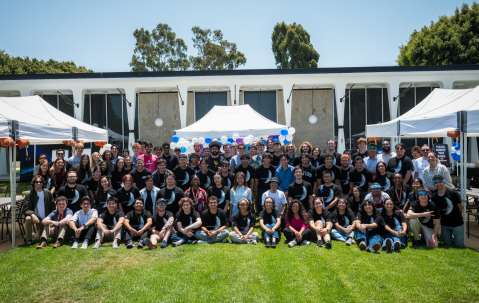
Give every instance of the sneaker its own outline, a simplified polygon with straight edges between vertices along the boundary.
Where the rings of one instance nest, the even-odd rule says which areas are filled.
[[[88,241],[84,241],[82,244],[81,249],[87,249],[88,247]]]
[[[139,249],[143,249],[144,245],[144,242],[141,240],[140,240],[137,245],[138,250]]]
[[[272,247],[272,243],[270,238],[265,238],[264,243],[265,241],[265,247],[268,248]]]
[[[163,249],[167,247],[168,246],[168,242],[166,241],[162,241],[161,245],[160,246],[161,249]]]
[[[79,246],[79,245],[78,241],[74,241],[71,248],[73,249],[77,249]]]
[[[310,245],[311,242],[307,240],[303,240],[301,244],[302,245],[306,245],[304,246]]]
[[[388,239],[386,241],[386,249],[387,253],[392,253],[393,249],[392,240]]]
[[[114,240],[112,244],[112,248],[115,249],[119,248],[118,241],[116,240]]]
[[[353,242],[353,239],[352,238],[348,238],[345,242],[345,243],[347,246],[351,246]]]
[[[375,253],[379,253],[381,248],[381,244],[377,243],[374,245],[373,244],[373,249]]]
[[[96,240],[94,245],[93,248],[95,249],[99,249],[101,245],[101,241],[100,240]]]
[[[45,241],[41,241],[36,247],[37,249],[41,249],[47,247],[47,242]]]
[[[291,248],[297,245],[297,241],[295,240],[293,240],[289,242],[288,245],[290,248]]]
[[[255,245],[257,245],[257,241],[254,239],[250,241],[250,244]]]
[[[180,240],[173,242],[173,246],[176,247],[180,246],[180,245],[184,244],[185,240],[181,239]]]
[[[195,243],[198,244],[208,244],[208,241],[200,240],[199,240]]]
[[[126,243],[126,248],[129,249],[133,248],[133,243],[131,240]]]
[[[54,248],[58,248],[62,246],[63,245],[61,241],[57,241],[51,246]]]
[[[331,249],[332,248],[332,244],[331,241],[329,241],[325,242],[325,245],[324,245],[326,249]]]
[[[395,243],[394,244],[394,251],[398,252],[399,253],[401,249],[401,243],[397,242]]]
[[[359,247],[361,251],[362,251],[366,250],[367,246],[365,242],[366,241],[362,241],[359,243]]]
[[[320,247],[324,246],[324,241],[320,239],[320,240],[317,241],[317,246]]]

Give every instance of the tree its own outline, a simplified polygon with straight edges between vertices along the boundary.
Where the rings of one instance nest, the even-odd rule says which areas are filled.
[[[176,33],[166,24],[159,23],[151,32],[142,28],[135,30],[133,34],[136,40],[135,49],[130,64],[132,71],[161,71],[184,70],[188,69],[189,65],[187,54],[187,46],[183,39],[176,37]]]
[[[35,59],[36,58],[31,59],[28,57],[17,57],[11,56],[4,51],[0,49],[0,75],[29,74],[37,74],[60,73],[84,73],[92,71],[82,66],[78,66],[74,63],[70,61],[57,61],[50,59],[47,61]]]
[[[301,24],[294,23],[289,25],[283,22],[275,24],[272,35],[272,47],[277,67],[282,69],[305,68],[318,68],[319,53],[315,49],[310,40],[310,36]]]
[[[192,67],[196,70],[219,70],[234,69],[246,63],[246,58],[244,54],[237,49],[237,45],[224,39],[222,31],[220,30],[200,29],[202,28],[196,26],[192,28],[193,36],[193,45],[197,52],[197,56],[190,56],[190,60]]]
[[[440,17],[438,21],[432,22],[429,26],[425,26],[419,31],[414,31],[406,45],[402,45],[397,59],[397,63],[402,66],[412,66],[460,64],[475,64],[479,63],[479,5],[475,3],[470,6],[464,4],[461,9],[456,9],[454,15],[449,17],[445,16]]]

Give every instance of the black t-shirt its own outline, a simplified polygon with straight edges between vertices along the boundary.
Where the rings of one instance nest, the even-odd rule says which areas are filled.
[[[258,196],[261,197],[262,193],[269,189],[269,182],[271,179],[275,174],[275,170],[273,166],[266,168],[262,165],[260,165],[255,171],[255,179],[258,180]]]
[[[310,206],[309,205],[309,198],[312,194],[312,188],[309,182],[303,181],[303,182],[298,184],[298,183],[294,181],[288,188],[288,197],[290,197],[294,199],[297,199],[302,203],[306,210],[309,210]]]
[[[355,200],[353,196],[351,194],[350,197],[348,199],[348,208],[356,215],[358,214],[360,207],[362,200],[361,196],[359,200]]]
[[[393,186],[387,191],[386,192],[390,197],[394,204],[397,208],[403,208],[407,201],[409,194],[409,188],[408,186],[404,186],[400,189]]]
[[[339,172],[339,178],[341,186],[342,192],[344,193],[348,193],[350,190],[350,173],[352,169],[352,167],[350,166],[346,169],[345,169],[341,167],[338,168]]]
[[[383,212],[382,216],[384,225],[386,225],[391,228],[391,229],[396,230],[397,226],[402,228],[402,223],[407,221],[402,211],[398,210],[399,211],[392,212],[394,213],[390,216]]]
[[[106,191],[106,192],[102,190],[96,192],[95,197],[93,208],[97,209],[99,212],[105,208],[106,206],[106,202],[108,199],[109,198],[113,196],[116,196],[116,192],[114,189],[110,189]]]
[[[363,224],[371,224],[376,223],[378,226],[374,228],[369,229],[369,227],[366,232],[368,237],[378,234],[382,234],[382,230],[383,230],[382,226],[384,225],[384,221],[381,215],[380,215],[376,213],[372,215],[363,215],[360,211],[358,215],[358,220]]]
[[[351,159],[355,159],[358,155],[359,156],[364,159],[364,158],[368,156],[368,153],[366,149],[366,151],[362,153],[357,150],[358,151],[355,151],[352,155]]]
[[[184,168],[184,169],[178,166],[173,170],[173,172],[175,176],[177,186],[184,190],[188,189],[190,186],[191,180],[194,175],[194,171],[189,167]]]
[[[363,192],[367,192],[369,182],[371,182],[372,178],[370,173],[364,168],[361,172],[355,169],[352,169],[349,175],[350,177],[350,182],[354,185],[359,187]]]
[[[316,195],[318,197],[322,197],[323,199],[324,207],[326,207],[340,194],[339,189],[335,184],[331,184],[330,186],[324,185],[326,184],[321,184],[317,190]]]
[[[246,167],[244,167],[241,165],[237,167],[234,172],[234,174],[235,176],[237,172],[243,172],[245,175],[245,182],[249,184],[253,179],[255,175],[255,171],[253,167],[249,165]]]
[[[164,173],[160,173],[157,169],[152,175],[153,181],[155,186],[161,189],[165,188],[166,186],[166,180],[169,175],[173,174],[170,170],[166,170]]]
[[[303,179],[311,184],[314,184],[316,180],[316,172],[315,168],[311,165],[307,167],[305,167],[301,165],[302,166],[300,166],[303,172]]]
[[[132,177],[133,177],[136,188],[141,189],[145,187],[146,186],[145,184],[146,178],[150,173],[145,169],[144,169],[140,172],[135,169],[131,173]]]
[[[163,155],[163,157],[162,157],[167,163],[167,169],[171,171],[172,170],[178,165],[178,158],[174,155],[168,154],[170,155]]]
[[[171,212],[167,211],[165,211],[164,215],[160,217],[157,212],[153,217],[153,225],[156,230],[157,231],[161,231],[162,229],[166,224],[170,218],[173,218],[173,214]]]
[[[124,216],[121,210],[117,210],[114,214],[109,214],[111,213],[107,210],[105,210],[105,211],[101,213],[99,217],[103,220],[103,224],[107,226],[110,229],[114,228],[115,226],[118,222],[120,218]]]
[[[79,202],[81,197],[88,196],[88,192],[85,186],[84,185],[76,184],[74,188],[73,186],[72,188],[67,185],[62,186],[56,194],[58,198],[58,196],[64,196],[67,198],[68,202],[68,208],[72,210],[73,214],[74,213],[80,209],[81,207]]]
[[[331,222],[331,217],[330,219],[331,213],[327,211],[329,210],[323,209],[323,210],[321,214],[319,214],[313,209],[311,209],[308,213],[309,219],[315,222],[318,221],[322,221],[323,223],[324,224],[327,222]],[[324,225],[322,226],[325,227]]]
[[[222,182],[223,186],[231,188],[233,185],[233,181],[234,177],[233,175],[228,173],[229,174],[225,175],[221,174]]]
[[[346,209],[345,213],[344,214],[340,214],[338,209],[331,213],[330,217],[331,221],[333,224],[337,223],[343,227],[348,227],[348,226],[353,224],[353,222],[355,219],[355,217],[353,213],[350,209]]]
[[[389,174],[381,175],[377,174],[375,177],[375,182],[376,182],[380,185],[381,185],[383,191],[386,192],[392,187],[392,183],[388,175]]]
[[[146,210],[139,214],[136,213],[134,209],[126,215],[126,219],[129,220],[129,224],[134,228],[138,230],[144,227],[144,226],[147,222],[148,219],[152,217],[150,212]]]
[[[117,192],[116,197],[118,198],[119,202],[121,205],[124,213],[128,213],[133,210],[134,203],[136,198],[140,197],[140,194],[137,188],[133,187],[129,190],[128,191],[123,187],[118,191]]]
[[[233,227],[237,227],[241,232],[241,233],[246,234],[251,227],[254,227],[255,223],[255,218],[253,214],[249,213],[245,216],[244,216],[239,213],[237,215],[233,217],[232,224]]]
[[[207,161],[209,169],[210,169],[215,172],[217,172],[219,167],[220,166],[222,161],[225,158],[220,154],[214,158],[212,154],[208,157],[206,161]]]
[[[411,210],[416,213],[422,213],[431,211],[433,212],[431,217],[419,217],[418,220],[424,225],[430,228],[434,227],[433,219],[439,219],[440,217],[440,213],[437,208],[434,202],[430,200],[426,206],[421,206],[419,200],[417,201],[412,201],[411,204]]]
[[[201,214],[202,226],[209,230],[215,230],[222,226],[226,226],[227,219],[224,211],[220,209],[218,209],[216,214],[211,214],[209,210],[206,210]]]
[[[100,185],[100,181],[99,180],[95,180],[92,178],[82,185],[86,186],[87,190],[92,192],[96,192],[98,189]]]
[[[182,212],[184,211],[181,211],[177,213],[176,217],[176,221],[177,223],[181,223],[182,227],[185,228],[190,225],[196,222],[196,221],[200,216],[196,211],[192,211],[190,214],[186,214]]]
[[[413,163],[409,157],[408,156],[404,156],[403,158],[394,157],[390,159],[387,166],[388,171],[392,173],[396,173],[398,172],[402,175],[403,179],[406,174],[408,170],[413,171],[414,168]]]
[[[340,171],[338,167],[334,165],[330,168],[327,168],[324,164],[320,166],[317,171],[317,178],[322,184],[322,175],[324,171],[327,171],[331,173],[331,179],[334,184],[338,178],[339,180],[340,178]]]
[[[311,158],[311,164],[316,170],[319,169],[320,166],[324,164],[324,159],[321,157],[317,158]]]
[[[124,169],[120,171],[119,171],[115,169],[111,174],[111,184],[113,188],[113,189],[117,190],[121,188],[122,183],[122,179],[127,173]]]
[[[171,212],[174,213],[178,212],[179,208],[179,204],[180,199],[184,197],[184,192],[181,188],[177,187],[173,188],[174,189],[169,189],[165,187],[165,188],[161,189],[158,194],[158,198],[163,198],[167,200],[167,205],[166,210]]]
[[[272,224],[272,225],[276,224],[277,221],[280,216],[279,216],[277,212],[273,211],[274,212],[269,213],[265,210],[262,210],[259,217],[263,219],[263,224],[267,225]]]
[[[276,167],[278,167],[280,163],[280,159],[283,154],[281,153],[277,155],[273,153],[272,165]]]
[[[213,184],[213,180],[214,172],[208,169],[209,170],[205,173],[204,173],[201,171],[200,171],[196,174],[199,178],[200,182],[200,187],[204,189],[208,189]]]
[[[462,202],[460,196],[458,192],[447,189],[445,195],[441,196],[438,195],[437,191],[434,192],[432,196],[432,200],[436,205],[441,216],[441,225],[452,227],[456,227],[461,225],[464,223],[462,215],[459,206]]]
[[[220,188],[214,185],[210,187],[209,186],[207,194],[209,198],[211,196],[216,196],[218,199],[218,207],[224,210],[226,206],[226,201],[230,201],[230,188],[224,186]]]

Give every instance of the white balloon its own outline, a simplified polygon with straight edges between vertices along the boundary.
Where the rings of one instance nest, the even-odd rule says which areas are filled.
[[[232,136],[235,141],[236,141],[237,138],[239,138],[239,134],[238,133],[234,133],[233,136]]]
[[[290,142],[292,142],[293,138],[292,134],[288,134],[286,137],[286,140]]]
[[[314,114],[313,114],[309,116],[308,119],[309,123],[312,124],[316,124],[318,121],[318,117]]]
[[[203,144],[205,143],[205,138],[203,137],[199,137],[198,139],[198,143]]]
[[[194,137],[193,137],[191,141],[193,144],[197,143],[198,142],[198,138]]]
[[[177,143],[175,143],[171,142],[170,145],[170,149],[173,150],[177,147]]]
[[[289,134],[294,135],[296,130],[295,129],[294,127],[290,127],[288,130],[288,136]]]
[[[280,135],[279,138],[279,142],[281,143],[288,137],[286,136]]]
[[[227,143],[227,141],[228,137],[226,136],[222,136],[220,139],[223,144]]]
[[[164,123],[163,119],[159,118],[156,118],[154,121],[155,126],[160,127],[162,127]]]

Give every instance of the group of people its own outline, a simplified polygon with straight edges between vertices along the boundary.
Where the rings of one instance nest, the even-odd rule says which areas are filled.
[[[413,159],[406,155],[406,147],[399,142],[392,152],[389,140],[384,140],[380,146],[369,144],[365,138],[359,138],[356,151],[339,153],[333,140],[327,141],[327,148],[323,151],[307,142],[300,144],[298,152],[294,144],[282,145],[273,139],[248,145],[240,144],[224,144],[214,141],[208,145],[194,144],[194,153],[187,155],[176,149],[171,152],[169,142],[158,147],[146,142],[135,142],[131,156],[127,149],[121,153],[116,145],[101,153],[93,152],[91,156],[83,153],[84,147],[81,143],[75,145],[72,156],[66,159],[62,149],[56,151],[56,160],[50,163],[45,155],[40,156],[38,170],[32,181],[32,189],[25,199],[26,245],[32,245],[34,231],[39,241],[36,248],[45,248],[52,238],[54,248],[70,242],[74,248],[86,248],[93,243],[94,248],[100,248],[105,241],[112,241],[112,247],[118,248],[121,242],[128,248],[179,246],[186,243],[212,243],[229,241],[242,244],[256,244],[262,240],[267,247],[276,247],[283,235],[289,247],[315,243],[321,247],[332,248],[332,238],[348,245],[356,243],[361,250],[397,252],[406,247],[410,236],[414,246],[437,247],[440,242],[445,246],[464,247],[464,229],[461,200],[452,182],[448,168],[439,162],[434,152],[427,145],[412,148]]]

